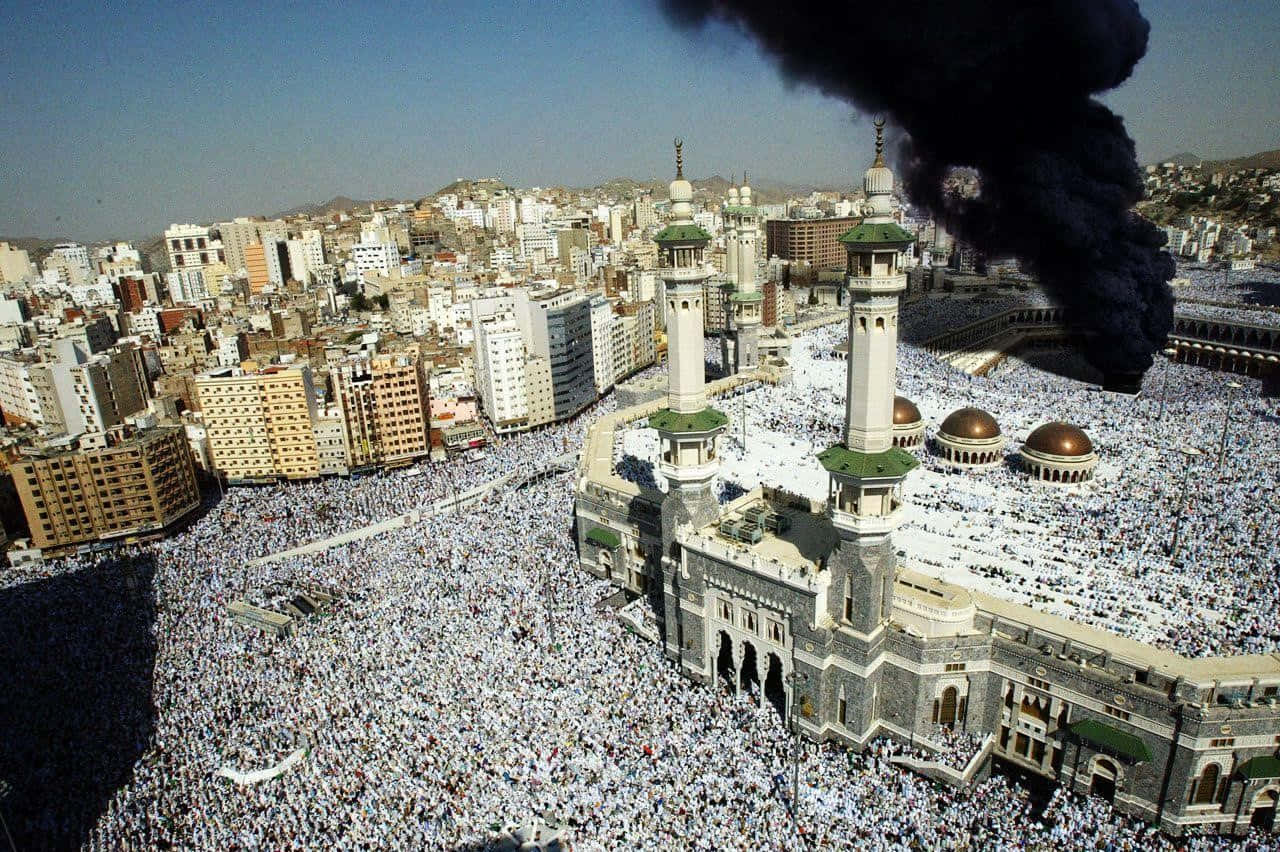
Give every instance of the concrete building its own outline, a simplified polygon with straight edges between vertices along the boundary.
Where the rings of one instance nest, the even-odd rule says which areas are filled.
[[[860,220],[850,217],[837,217],[824,219],[770,219],[765,222],[767,255],[771,258],[775,257],[795,263],[810,265],[816,269],[833,269],[841,267],[845,260],[845,252],[839,241],[840,237]]]
[[[99,540],[112,540],[159,533],[195,511],[201,505],[191,454],[182,428],[158,426],[134,433],[120,428],[107,435],[78,438],[73,436],[27,450],[10,467],[35,546],[46,550],[64,548]]]
[[[270,271],[267,258],[267,248],[260,242],[255,242],[243,247],[244,266],[248,279],[250,295],[257,295],[262,293],[271,282]]]
[[[527,354],[546,360],[550,367],[555,403],[554,420],[561,420],[574,416],[596,400],[592,338],[591,306],[588,297],[573,289],[560,289],[552,292],[529,298],[526,306],[528,311],[526,348]]]
[[[315,427],[318,417],[317,400],[309,366],[271,366],[253,374],[230,368],[221,368],[195,378],[196,394],[208,437],[211,465],[223,476],[233,481],[261,481],[274,478],[301,479],[318,477],[320,473]]]
[[[36,278],[38,274],[27,251],[15,248],[6,242],[0,242],[0,284],[16,284]]]
[[[612,306],[608,299],[601,296],[593,296],[590,300],[590,317],[594,383],[598,395],[603,395],[612,387],[616,377],[616,370],[614,364],[612,328],[615,324]]]
[[[351,470],[378,464],[392,464],[425,456],[430,452],[428,382],[424,364],[414,351],[370,356],[357,355],[331,366],[330,373],[336,407],[342,419],[346,449],[346,464]]]
[[[45,270],[56,270],[64,284],[71,286],[83,285],[91,281],[94,275],[87,248],[82,245],[74,243],[64,243],[54,246],[44,264]]]
[[[524,338],[520,327],[511,313],[500,313],[482,319],[473,326],[476,388],[481,406],[496,431],[500,433],[516,431],[527,427],[529,419],[525,358]]]
[[[201,269],[213,263],[226,263],[226,258],[221,241],[213,238],[211,228],[207,226],[188,224],[174,224],[163,233],[171,271]]]
[[[377,274],[385,277],[390,275],[392,270],[398,270],[400,265],[399,250],[394,242],[380,240],[376,233],[364,233],[360,243],[351,246],[352,258],[357,272],[363,282],[366,278],[366,274]]]

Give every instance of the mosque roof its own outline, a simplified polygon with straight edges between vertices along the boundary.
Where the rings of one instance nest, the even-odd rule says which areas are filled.
[[[1001,434],[997,421],[988,413],[978,408],[966,407],[952,412],[942,423],[939,428],[940,432],[951,437],[974,440],[993,439]]]
[[[902,396],[895,396],[893,408],[893,424],[898,425],[916,424],[923,419],[917,406],[910,400]]]
[[[1093,452],[1093,446],[1087,434],[1077,426],[1061,422],[1050,422],[1038,427],[1029,435],[1024,444],[1024,448],[1047,455],[1074,457],[1087,456]]]
[[[695,224],[673,224],[666,227],[654,237],[655,242],[661,243],[668,242],[688,242],[707,241],[711,240],[711,235]]]
[[[881,246],[885,247],[909,244],[915,241],[915,237],[894,222],[880,223],[873,223],[863,222],[848,231],[838,239],[848,247],[866,246],[870,247]]]

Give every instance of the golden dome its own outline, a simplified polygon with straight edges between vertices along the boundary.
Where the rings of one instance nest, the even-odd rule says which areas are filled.
[[[893,408],[893,424],[898,425],[908,425],[920,422],[922,417],[918,408],[912,401],[902,396],[895,396]]]
[[[1046,455],[1073,457],[1082,457],[1090,455],[1093,451],[1093,445],[1085,432],[1076,426],[1061,422],[1051,422],[1038,427],[1029,435],[1024,444],[1024,448]]]
[[[1000,429],[996,421],[988,412],[972,407],[965,407],[951,413],[942,423],[939,431],[948,436],[961,439],[978,440],[994,439],[1000,436]]]

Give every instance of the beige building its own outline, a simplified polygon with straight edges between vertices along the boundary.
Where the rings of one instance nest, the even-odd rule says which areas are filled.
[[[254,295],[261,293],[270,282],[270,278],[268,268],[264,246],[260,243],[253,243],[243,248],[245,268],[248,277],[250,293]]]
[[[8,242],[0,242],[0,283],[7,284],[13,284],[37,277],[36,271],[30,260],[29,252],[13,247]]]
[[[335,399],[342,414],[348,454],[348,465],[352,468],[403,461],[426,455],[430,452],[428,382],[424,364],[415,352],[398,352],[371,356],[354,356],[334,366],[331,372]]]
[[[125,429],[112,430],[109,434],[64,439],[27,452],[11,465],[14,482],[36,547],[44,549],[67,547],[91,541],[151,533],[165,529],[199,507],[200,501],[190,450],[181,427],[158,427],[131,434]]]
[[[766,221],[766,249],[768,258],[776,257],[796,263],[807,264],[819,269],[842,268],[845,264],[845,249],[838,239],[861,220],[850,217],[837,217],[821,219],[772,219]]]
[[[197,377],[195,381],[197,396],[207,432],[211,464],[221,474],[231,480],[247,481],[281,477],[291,479],[315,478],[320,474],[316,432],[318,417],[315,393],[309,366],[272,366],[255,373],[244,373],[234,368],[225,368]]]

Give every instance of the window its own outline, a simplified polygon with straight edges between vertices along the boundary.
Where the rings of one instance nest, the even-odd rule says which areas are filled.
[[[945,665],[945,671],[947,672],[964,671],[966,667],[966,663],[950,663]]]
[[[847,716],[847,702],[844,698],[840,698],[838,704],[838,716],[840,724],[842,725],[846,724]]]
[[[1217,764],[1211,763],[1205,767],[1197,780],[1193,783],[1189,803],[1199,805],[1212,804],[1215,800],[1221,772],[1220,768]]]
[[[1119,708],[1108,705],[1104,707],[1106,713],[1116,718],[1123,720],[1128,720],[1131,714],[1130,713]]]
[[[783,628],[780,622],[770,620],[768,627],[768,637],[772,642],[783,643]]]
[[[1046,681],[1033,677],[1029,677],[1028,681],[1030,685],[1045,691],[1048,691],[1050,684]]]
[[[1234,746],[1235,742],[1235,737],[1229,738],[1220,738],[1211,740],[1210,746],[1213,748],[1225,748]]]

